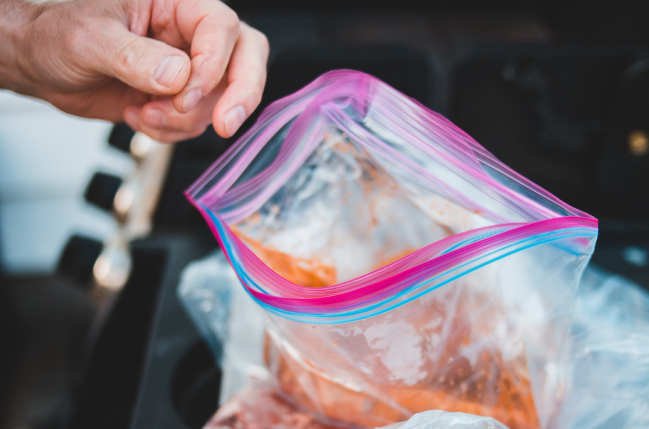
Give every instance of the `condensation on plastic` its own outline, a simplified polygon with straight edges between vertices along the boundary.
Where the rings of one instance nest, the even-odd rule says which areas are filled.
[[[257,429],[261,428],[284,429],[341,429],[341,427],[329,422],[324,422],[315,418],[297,407],[271,383],[256,382],[237,395],[228,403],[219,409],[215,415],[205,424],[204,429]],[[494,418],[434,410],[416,414],[406,421],[386,426],[380,429],[509,429]]]
[[[406,419],[414,413],[434,409],[492,416],[513,428],[550,428],[556,421],[566,388],[560,359],[579,280],[593,250],[597,234],[597,220],[569,206],[506,167],[454,125],[372,77],[353,71],[329,72],[299,92],[269,106],[257,123],[186,192],[189,198],[207,219],[244,288],[270,314],[265,358],[282,391],[302,407],[322,417],[362,427],[376,427]]]
[[[584,273],[577,298],[574,317],[567,343],[568,353],[568,363],[566,367],[570,375],[568,389],[557,425],[558,429],[632,429],[649,428],[649,294],[631,281],[590,267]]]
[[[436,410],[432,410],[416,414],[406,421],[401,423],[398,423],[383,427],[382,429],[508,429],[504,425],[492,418],[478,416],[462,413],[455,413]]]
[[[584,272],[576,298],[575,313],[566,343],[567,361],[564,367],[568,374],[566,394],[557,424],[556,429],[637,429],[649,427],[649,294],[631,281],[590,266]],[[297,429],[307,427],[303,422],[314,422],[313,418],[297,410],[272,383],[256,383],[249,387],[252,380],[267,379],[263,373],[260,354],[263,344],[263,321],[253,303],[245,294],[232,301],[226,324],[236,324],[244,329],[217,328],[206,334],[207,341],[224,341],[225,358],[223,365],[224,378],[221,388],[221,403],[231,400],[210,423],[227,421],[236,413],[238,421],[251,421],[247,413],[254,413],[256,418],[279,415],[290,416],[284,429]],[[234,272],[221,252],[189,265],[183,274],[179,294],[187,309],[201,307],[187,304],[187,300],[194,301],[197,295],[202,296],[203,308],[223,305],[218,291],[225,289],[237,293],[242,290]],[[212,326],[221,326],[223,320],[214,312],[201,312],[192,317]],[[234,335],[221,336],[222,331],[231,331]],[[402,422],[392,426],[399,427]]]
[[[269,378],[269,374],[263,361],[262,348],[265,327],[261,310],[244,290],[224,255],[219,251],[201,260],[193,262],[183,270],[177,293],[185,309],[214,353],[217,365],[222,369],[222,375],[219,396],[219,404],[223,404],[253,379],[262,380]]]

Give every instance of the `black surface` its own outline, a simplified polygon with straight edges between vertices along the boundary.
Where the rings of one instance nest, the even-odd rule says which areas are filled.
[[[128,427],[136,397],[152,318],[167,259],[167,251],[163,248],[141,244],[132,245],[133,268],[128,282],[118,295],[90,348],[80,373],[80,383],[75,389],[75,407],[70,418],[69,429],[101,428],[115,429]]]
[[[84,197],[88,202],[108,211],[112,211],[115,196],[122,182],[120,178],[108,174],[97,172],[93,176],[86,189]]]
[[[632,160],[626,149],[626,134],[631,126],[648,128],[649,120],[646,114],[632,125],[616,125],[620,117],[631,119],[639,116],[629,115],[628,103],[615,102],[627,67],[649,52],[642,48],[617,47],[539,46],[501,46],[480,49],[457,67],[454,77],[451,120],[507,165],[569,204],[598,217],[620,218],[645,216],[648,212],[643,210],[649,190],[646,160]],[[649,112],[646,107],[637,113]]]
[[[0,349],[0,426],[2,428],[8,414],[8,407],[10,395],[10,387],[13,381],[13,373],[12,369],[16,364],[16,345],[17,339],[15,311],[12,304],[13,302],[12,291],[8,285],[8,280],[0,269],[0,342],[3,346]]]
[[[0,285],[0,320],[10,312],[7,336],[3,337],[0,355],[9,355],[10,359],[4,361],[0,372],[6,371],[6,377],[0,384],[0,388],[10,395],[7,401],[0,404],[5,406],[5,416],[0,422],[0,427],[9,428],[58,429],[72,402],[71,379],[88,328],[95,314],[95,310],[86,294],[66,279],[56,276],[13,276]]]
[[[163,244],[168,250],[164,277],[156,304],[152,327],[149,333],[145,364],[140,383],[137,402],[131,422],[130,428],[171,428],[199,427],[211,416],[205,414],[206,409],[216,410],[218,390],[213,390],[218,384],[218,371],[208,363],[205,345],[196,345],[201,343],[200,337],[181,305],[176,294],[181,270],[190,262],[204,256],[214,248],[215,242],[214,238],[202,239],[191,239],[186,236],[178,236],[174,238],[160,237],[154,242]]]
[[[291,49],[280,53],[269,67],[268,80],[261,107],[299,90],[327,71],[342,69],[351,69],[371,74],[396,89],[426,105],[431,104],[429,89],[433,84],[432,60],[414,48],[397,44],[378,46],[329,46]]]
[[[129,126],[124,123],[119,123],[114,125],[108,138],[108,144],[124,152],[130,153],[130,146],[131,140],[135,133]]]
[[[221,370],[215,364],[214,356],[212,352],[204,341],[197,341],[185,354],[174,370],[171,391],[174,408],[186,426],[191,429],[201,429],[207,420],[214,414],[219,398],[221,378]]]
[[[183,193],[229,146],[230,141],[222,138],[217,135],[212,127],[208,127],[202,135],[196,138],[176,144],[163,189],[154,218],[154,231],[159,232],[167,232],[196,234],[204,236],[212,235],[204,220],[197,210],[188,202]]]
[[[643,215],[649,217],[649,151],[643,155],[635,155],[630,151],[628,141],[630,132],[639,131],[649,135],[649,57],[637,61],[630,65],[620,80],[609,132],[602,151],[602,155],[598,164],[599,169],[597,181],[598,189],[606,203],[629,215]]]
[[[93,273],[93,267],[103,247],[102,243],[95,239],[77,235],[73,235],[68,241],[61,254],[57,267],[57,273],[62,276],[69,278],[82,288],[87,288],[90,286]]]

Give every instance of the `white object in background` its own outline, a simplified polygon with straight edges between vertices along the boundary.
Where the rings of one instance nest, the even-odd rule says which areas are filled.
[[[114,291],[121,289],[127,282],[132,266],[128,242],[148,235],[152,227],[152,219],[164,182],[173,151],[173,145],[160,143],[153,140],[141,133],[136,133],[131,142],[130,148],[131,152],[138,162],[138,168],[134,170],[122,184],[115,195],[113,202],[113,212],[115,216],[121,223],[117,231],[106,240],[102,251],[93,268],[94,278],[98,286]]]
[[[122,177],[133,171],[134,163],[131,157],[107,145],[107,140],[112,124],[102,121],[83,119],[68,115],[43,102],[6,91],[0,91],[0,262],[4,270],[10,274],[46,274],[54,270],[62,249],[71,234],[80,233],[102,241],[118,228],[112,216],[85,203],[83,193],[94,172],[101,171]]]

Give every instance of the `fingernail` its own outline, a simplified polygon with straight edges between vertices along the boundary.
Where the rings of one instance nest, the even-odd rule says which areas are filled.
[[[155,109],[148,109],[145,113],[143,119],[146,124],[153,127],[158,128],[162,128],[166,127],[167,121],[165,114],[161,110]]]
[[[163,86],[167,87],[171,86],[182,69],[185,62],[185,58],[178,56],[168,56],[161,61],[155,73],[154,77],[157,83]]]
[[[129,126],[133,127],[137,125],[138,121],[138,114],[133,110],[126,110],[124,113],[124,120]]]
[[[246,119],[246,112],[243,106],[239,105],[231,109],[226,113],[224,117],[225,123],[225,130],[228,136],[233,136]]]
[[[185,95],[183,99],[183,109],[185,113],[191,111],[199,103],[203,96],[201,89],[194,89]]]

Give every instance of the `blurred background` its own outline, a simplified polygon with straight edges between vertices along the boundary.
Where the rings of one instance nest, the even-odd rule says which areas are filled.
[[[326,71],[345,67],[370,73],[453,121],[509,166],[572,205],[600,218],[600,236],[593,262],[604,269],[627,276],[649,290],[649,17],[640,1],[466,1],[445,2],[333,0],[325,3],[232,0],[228,3],[241,18],[267,35],[271,45],[268,81],[262,104],[232,140],[221,139],[210,129],[197,139],[163,147],[121,125],[70,117],[41,102],[0,91],[0,427],[13,428],[199,428],[215,410],[220,375],[208,351],[174,297],[179,273],[189,262],[212,251],[217,244],[201,218],[181,194],[255,119],[268,103],[296,91]]]

